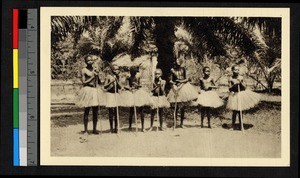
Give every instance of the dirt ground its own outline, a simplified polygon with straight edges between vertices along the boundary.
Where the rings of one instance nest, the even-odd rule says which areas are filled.
[[[88,134],[80,134],[83,129],[83,111],[73,105],[63,105],[52,106],[51,111],[52,115],[51,120],[51,156],[57,156],[112,157],[171,157],[226,158],[276,158],[280,157],[281,147],[281,107],[280,96],[272,96],[266,95],[257,107],[245,112],[243,121],[245,129],[244,135],[241,131],[231,129],[231,112],[222,107],[215,110],[212,117],[212,129],[206,128],[200,128],[200,117],[197,107],[191,107],[186,111],[185,129],[177,128],[173,131],[172,126],[173,122],[171,108],[165,112],[165,126],[168,128],[164,131],[156,131],[156,128],[151,131],[142,133],[140,129],[135,133],[135,123],[133,120],[133,131],[128,131],[128,108],[120,108],[121,133],[117,134],[110,134],[107,109],[101,108],[99,114],[98,130],[102,130],[102,134],[98,135]],[[147,129],[150,125],[150,118],[149,109],[146,109],[145,120],[145,126]],[[90,118],[89,127],[90,133],[92,128],[92,116],[90,112],[89,120]],[[138,129],[142,126],[138,117]],[[205,120],[204,125],[208,125]]]

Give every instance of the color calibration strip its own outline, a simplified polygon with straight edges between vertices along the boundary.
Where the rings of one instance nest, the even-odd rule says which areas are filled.
[[[13,155],[13,166],[37,166],[37,91],[37,9],[31,9],[25,10],[13,9],[13,131],[13,146],[14,150]]]
[[[18,70],[19,66],[18,61],[18,49],[19,29],[18,24],[19,20],[19,10],[17,9],[13,9],[13,165],[16,166],[20,166],[19,151],[19,87]]]
[[[18,46],[19,50],[18,49],[19,55],[18,53],[19,74],[18,72],[19,78],[19,148],[20,162],[20,166],[27,166],[27,32],[27,10],[19,10],[19,38],[18,42],[19,42]]]

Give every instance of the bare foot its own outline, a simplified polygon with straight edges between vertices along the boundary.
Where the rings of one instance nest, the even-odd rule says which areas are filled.
[[[183,129],[187,128],[183,125],[178,126]]]
[[[161,131],[164,131],[166,129],[162,127],[159,127],[160,132]]]
[[[92,133],[96,135],[99,135],[99,131],[95,130],[92,132]]]
[[[83,130],[85,131],[81,131],[81,134],[83,134],[87,133],[87,130]]]

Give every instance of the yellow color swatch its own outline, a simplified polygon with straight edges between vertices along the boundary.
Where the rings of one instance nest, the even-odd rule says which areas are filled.
[[[19,86],[19,71],[18,73],[19,68],[18,59],[19,61],[18,56],[18,49],[13,49],[13,88],[18,88]]]

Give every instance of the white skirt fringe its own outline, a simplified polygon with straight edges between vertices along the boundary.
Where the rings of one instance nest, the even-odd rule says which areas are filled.
[[[228,98],[227,107],[228,109],[233,110],[247,110],[254,107],[255,105],[259,103],[260,99],[261,96],[258,94],[249,90],[244,90],[246,91],[237,92],[235,93],[231,92]]]

